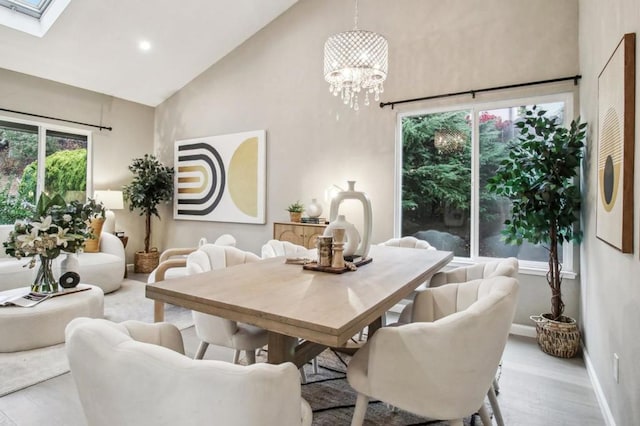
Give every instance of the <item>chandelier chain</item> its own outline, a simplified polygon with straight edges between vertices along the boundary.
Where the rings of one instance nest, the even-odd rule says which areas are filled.
[[[354,30],[358,30],[358,17],[359,19],[358,12],[358,0],[355,0],[355,4],[354,23]]]

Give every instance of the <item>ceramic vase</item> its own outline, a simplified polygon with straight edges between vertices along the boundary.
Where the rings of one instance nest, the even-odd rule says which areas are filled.
[[[363,206],[363,212],[364,216],[362,237],[353,255],[364,258],[367,256],[370,247],[369,240],[372,230],[372,210],[371,203],[367,195],[363,192],[355,190],[355,181],[348,181],[348,190],[337,193],[335,197],[332,199],[330,211],[330,224],[340,217],[338,213],[340,205],[344,200],[352,199],[360,201]],[[345,244],[345,251],[344,255],[348,256]]]
[[[343,256],[350,256],[354,255],[360,242],[360,234],[354,225],[346,220],[345,215],[338,215],[336,219],[331,221],[329,225],[325,229],[323,233],[324,236],[333,236],[333,230],[337,228],[341,228],[345,230],[343,252]]]
[[[60,274],[61,276],[68,272],[72,272],[79,273],[80,266],[78,258],[76,253],[67,253],[64,259],[60,263]]]
[[[318,203],[316,198],[313,198],[310,204],[308,204],[305,211],[306,211],[308,217],[315,218],[319,217],[322,213],[323,210],[321,205]]]

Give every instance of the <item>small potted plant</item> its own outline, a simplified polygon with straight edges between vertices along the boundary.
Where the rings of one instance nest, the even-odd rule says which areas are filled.
[[[551,290],[551,312],[530,317],[536,324],[538,344],[544,352],[561,357],[574,357],[579,347],[580,335],[575,319],[563,315],[564,307],[561,291],[562,277],[558,251],[562,243],[581,242],[582,233],[578,226],[581,202],[581,195],[577,180],[578,170],[583,153],[586,123],[580,123],[580,119],[573,120],[569,128],[562,127],[559,118],[546,116],[546,111],[534,107],[526,112],[523,120],[514,124],[520,131],[519,140],[509,146],[509,156],[501,162],[496,174],[489,180],[487,187],[489,191],[508,198],[512,203],[510,219],[505,221],[505,228],[502,233],[507,243],[519,245],[525,240],[535,244],[542,244],[548,251],[548,270],[546,277]]]
[[[135,273],[150,273],[157,267],[159,260],[159,253],[157,249],[150,246],[151,232],[151,219],[152,215],[160,218],[157,206],[162,202],[169,202],[173,195],[173,186],[174,168],[165,166],[153,155],[146,154],[141,158],[134,158],[128,169],[134,174],[133,182],[123,187],[123,194],[129,205],[129,210],[140,209],[140,216],[145,216],[145,229],[144,250],[135,252],[134,267]]]
[[[90,238],[85,242],[84,251],[90,253],[99,251],[99,244],[100,236],[105,219],[105,208],[102,202],[97,201],[92,198],[88,198],[88,200],[84,205],[79,206],[81,215],[89,227],[90,233]]]
[[[293,222],[301,222],[301,217],[304,210],[304,206],[300,201],[296,201],[296,202],[289,205],[286,210],[289,212],[290,216],[290,221]]]

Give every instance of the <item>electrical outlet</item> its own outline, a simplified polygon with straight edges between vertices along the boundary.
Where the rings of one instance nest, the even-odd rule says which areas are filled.
[[[613,353],[613,377],[616,383],[619,383],[619,358],[617,354],[618,353]]]

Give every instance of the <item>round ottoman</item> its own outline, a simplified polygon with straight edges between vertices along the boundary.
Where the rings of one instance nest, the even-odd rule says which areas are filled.
[[[10,306],[0,307],[0,352],[12,352],[28,350],[57,344],[65,341],[65,328],[70,321],[77,317],[103,318],[104,310],[104,293],[100,287],[80,283],[77,288],[89,288],[88,290],[52,297],[32,307],[16,307]]]

